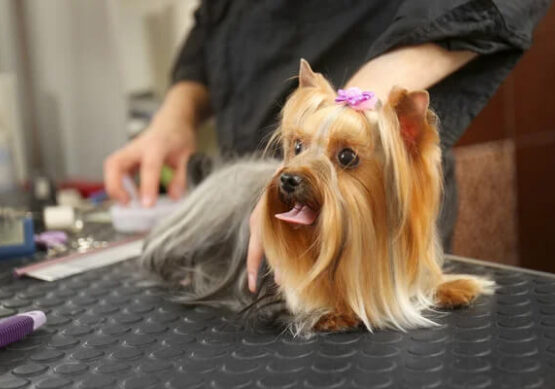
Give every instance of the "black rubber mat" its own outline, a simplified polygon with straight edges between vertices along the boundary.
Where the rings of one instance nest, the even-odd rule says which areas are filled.
[[[320,335],[308,340],[296,338],[274,329],[246,329],[233,314],[204,308],[187,308],[170,302],[164,289],[141,287],[142,279],[133,261],[94,271],[54,283],[46,283],[28,279],[12,280],[8,272],[15,262],[0,262],[0,317],[34,309],[47,311],[48,325],[31,336],[0,351],[0,388],[198,388],[455,388],[555,388],[555,278],[453,261],[447,264],[449,270],[492,275],[499,285],[496,295],[480,299],[469,309],[433,313],[439,327],[406,332],[384,331]]]

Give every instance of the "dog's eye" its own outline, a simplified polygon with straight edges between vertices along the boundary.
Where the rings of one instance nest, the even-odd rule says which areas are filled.
[[[353,150],[349,148],[344,148],[346,149],[343,149],[339,152],[337,157],[340,164],[344,167],[354,167],[358,164],[359,160],[358,156],[357,155]]]
[[[294,146],[294,154],[297,155],[301,153],[303,149],[303,145],[301,141],[300,140],[296,140]]]

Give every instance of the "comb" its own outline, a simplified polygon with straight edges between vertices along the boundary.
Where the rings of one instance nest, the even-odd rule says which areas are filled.
[[[14,269],[14,274],[19,277],[26,276],[46,281],[53,281],[85,272],[89,270],[111,265],[122,261],[136,257],[141,254],[143,245],[143,235],[109,243],[103,247],[90,250],[83,253],[75,253],[65,256],[46,260],[26,266]]]

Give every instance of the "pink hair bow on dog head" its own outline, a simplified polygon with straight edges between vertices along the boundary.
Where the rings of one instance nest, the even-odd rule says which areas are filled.
[[[378,99],[374,92],[367,91],[363,91],[357,87],[353,87],[346,89],[338,89],[338,95],[335,100],[336,103],[349,106],[354,109],[358,111],[371,110],[375,109],[378,102]]]

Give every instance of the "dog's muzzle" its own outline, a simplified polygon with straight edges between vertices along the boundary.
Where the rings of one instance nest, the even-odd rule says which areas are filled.
[[[287,173],[282,173],[280,176],[280,189],[286,194],[293,194],[301,186],[303,182],[303,178],[299,175]]]
[[[280,200],[291,207],[289,211],[281,213],[275,215],[276,218],[289,223],[300,225],[309,225],[313,224],[317,216],[318,212],[316,211],[308,205],[307,197],[308,193],[306,180],[300,175],[292,173],[282,173],[279,177]]]

